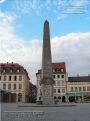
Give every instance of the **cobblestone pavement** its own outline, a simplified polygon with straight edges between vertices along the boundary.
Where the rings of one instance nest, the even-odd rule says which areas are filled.
[[[2,103],[1,106],[1,121],[90,121],[90,103],[77,103],[76,106],[64,107],[18,107],[18,105],[27,105],[29,106],[34,104],[18,103]],[[41,112],[41,114],[40,114],[37,112]],[[64,104],[61,104],[61,105],[65,105]],[[12,111],[13,113],[13,114],[11,113]],[[66,105],[67,105],[69,104],[65,104]],[[6,112],[9,111],[8,113]]]

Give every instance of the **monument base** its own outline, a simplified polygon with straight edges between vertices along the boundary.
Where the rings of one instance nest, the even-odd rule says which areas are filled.
[[[46,99],[45,98],[42,102],[43,105],[54,105],[55,103],[54,104],[54,99],[50,98]]]
[[[42,93],[41,98],[43,106],[44,105],[53,105],[54,104],[53,91],[53,80],[51,85],[50,83],[49,85],[49,81],[46,80],[47,83],[46,84],[44,83],[41,84],[41,89]],[[51,80],[50,79],[50,81],[51,81]]]

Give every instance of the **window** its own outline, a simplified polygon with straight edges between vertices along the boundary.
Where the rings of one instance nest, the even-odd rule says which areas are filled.
[[[90,91],[90,86],[87,86],[87,91]]]
[[[56,99],[56,96],[54,96],[54,99]]]
[[[59,97],[58,95],[58,99],[61,99],[60,95]]]
[[[61,72],[63,72],[63,69],[61,69]]]
[[[16,81],[17,80],[17,76],[14,76],[14,81]]]
[[[3,69],[3,72],[6,72],[6,69]]]
[[[75,91],[77,91],[77,87],[75,87]]]
[[[60,89],[58,89],[58,93],[60,93]]]
[[[6,84],[3,84],[3,89],[6,89]]]
[[[22,76],[19,76],[19,81],[22,81]]]
[[[54,89],[54,93],[56,93],[56,89]]]
[[[9,76],[9,81],[11,81],[11,76]]]
[[[12,68],[11,70],[10,68],[10,72],[13,72]]]
[[[5,75],[3,80],[6,81],[6,77]]]
[[[13,89],[16,89],[16,84],[14,84],[13,87]]]
[[[73,91],[73,87],[71,87],[71,91]]]
[[[19,89],[22,89],[22,84],[19,84]]]
[[[56,86],[56,82],[55,80],[54,86]]]
[[[60,75],[57,75],[57,78],[60,78]]]
[[[81,91],[81,87],[79,87],[79,91]]]
[[[62,86],[64,86],[65,85],[63,80],[62,82]]]
[[[8,84],[8,89],[11,89],[11,84]]]
[[[57,72],[57,69],[55,69],[55,72]]]
[[[65,93],[65,89],[62,89],[62,93]]]
[[[60,81],[58,81],[57,84],[57,86],[60,86]]]
[[[57,72],[60,72],[61,70],[62,69],[57,69]]]
[[[53,75],[53,78],[55,78],[55,75]]]
[[[20,69],[17,69],[17,72],[20,72]]]
[[[83,91],[86,91],[86,87],[83,87]]]
[[[41,75],[38,75],[38,78],[41,79]],[[21,76],[21,78],[22,78],[22,77]]]
[[[62,78],[64,78],[64,75],[62,75]]]

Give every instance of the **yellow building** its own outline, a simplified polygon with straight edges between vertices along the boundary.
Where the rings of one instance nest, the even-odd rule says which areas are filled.
[[[75,77],[68,77],[67,88],[67,89],[68,102],[82,102],[80,101],[84,102],[88,102],[89,101],[90,103],[90,76],[79,76]]]
[[[4,91],[9,92],[16,95],[16,102],[29,102],[29,90],[30,92],[29,86],[30,81],[29,83],[29,81],[30,79],[27,72],[23,67],[24,66],[22,66],[17,63],[10,63],[6,62],[8,63],[0,63],[0,89]]]

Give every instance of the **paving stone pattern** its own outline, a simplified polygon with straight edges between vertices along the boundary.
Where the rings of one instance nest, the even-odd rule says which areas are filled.
[[[27,105],[29,106],[34,104],[18,103],[2,103],[1,106],[1,121],[90,121],[90,103],[77,103],[76,106],[64,107],[65,106],[59,107],[18,107],[18,105]],[[10,115],[8,116],[3,115],[5,114],[5,111],[25,111],[23,112],[30,111],[43,111],[44,113],[44,114],[36,116],[36,115],[25,115],[19,116],[21,115],[15,116],[17,115],[11,116]],[[69,104],[65,104],[65,105],[67,105]],[[63,105],[64,105],[64,104],[60,104]]]

